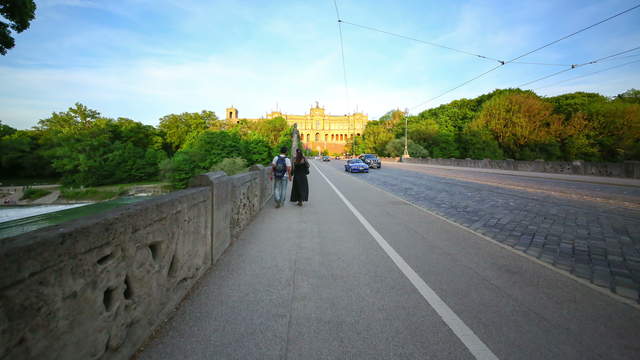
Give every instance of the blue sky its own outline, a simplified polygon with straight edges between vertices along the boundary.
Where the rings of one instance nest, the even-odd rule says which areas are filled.
[[[424,106],[419,104],[495,66],[496,63],[344,24],[343,30],[349,97],[345,95],[335,10],[332,0],[306,1],[82,0],[41,0],[31,28],[16,37],[16,47],[0,58],[0,121],[20,129],[29,128],[55,111],[63,111],[78,101],[110,117],[127,117],[154,126],[163,114],[212,110],[222,118],[225,108],[233,104],[243,117],[260,117],[277,106],[285,113],[302,114],[317,100],[331,114],[344,114],[359,109],[375,120],[391,108],[411,109],[412,113],[463,97],[474,97],[497,88],[513,87],[564,68],[551,66],[509,64]],[[504,60],[505,61],[637,4],[632,1],[398,1],[337,0],[342,19]],[[581,63],[640,46],[640,8],[521,59],[521,61],[569,64]],[[592,91],[611,96],[633,87],[640,88],[640,62],[555,85],[553,83],[639,59],[636,55],[579,68],[529,86],[545,97],[572,91]],[[640,54],[639,49],[626,55]]]

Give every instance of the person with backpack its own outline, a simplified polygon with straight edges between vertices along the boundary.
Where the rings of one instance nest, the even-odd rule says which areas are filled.
[[[291,161],[287,156],[288,148],[283,146],[280,150],[280,155],[273,158],[272,167],[273,175],[271,179],[275,178],[274,185],[274,197],[276,204],[276,208],[283,206],[286,197],[288,180],[290,182],[292,178],[291,169]]]

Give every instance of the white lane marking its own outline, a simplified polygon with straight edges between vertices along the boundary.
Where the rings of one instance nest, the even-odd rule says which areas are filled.
[[[498,360],[498,358],[475,334],[424,281],[388,243],[337,188],[322,172],[316,164],[313,164],[314,167],[351,211],[376,241],[429,304],[438,314],[445,323],[454,333],[477,360]]]

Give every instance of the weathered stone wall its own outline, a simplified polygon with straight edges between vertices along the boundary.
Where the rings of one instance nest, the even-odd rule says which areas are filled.
[[[272,188],[267,169],[257,165],[249,173],[228,177],[221,172],[202,175],[193,179],[191,188],[112,210],[105,213],[42,229],[0,241],[0,359],[128,359],[160,323],[164,321],[188,291],[254,217],[271,196]]]
[[[404,162],[436,165],[494,169],[553,173],[579,175],[602,176],[628,178],[640,178],[640,161],[628,161],[620,163],[597,163],[578,161],[569,162],[559,161],[545,161],[541,160],[531,161],[498,160],[446,159],[417,158],[403,159]],[[398,158],[386,158],[385,161],[398,161]]]

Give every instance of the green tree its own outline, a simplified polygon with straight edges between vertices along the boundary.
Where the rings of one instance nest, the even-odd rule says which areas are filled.
[[[615,99],[617,101],[634,104],[640,104],[640,90],[638,90],[632,88],[632,89],[628,90],[625,92],[616,96]]]
[[[241,158],[225,158],[219,163],[213,166],[209,171],[223,171],[229,176],[244,172],[248,169],[246,160]]]
[[[15,131],[8,131],[9,135],[0,138],[0,169],[3,177],[37,178],[50,177],[55,177],[56,174],[50,163],[50,160],[46,157],[40,144],[42,136],[39,131],[29,130],[17,130]]]
[[[274,155],[274,150],[263,137],[257,134],[253,134],[243,138],[235,127],[232,131],[223,130],[215,131],[209,130],[201,133],[185,144],[185,146],[176,153],[173,158],[162,162],[160,166],[163,176],[172,183],[175,188],[185,188],[190,178],[209,169],[216,168],[224,159],[239,158],[244,160],[248,165],[269,163]],[[291,145],[291,137],[289,132],[288,141],[288,149]],[[286,142],[287,138],[281,138],[281,143]]]
[[[78,103],[66,112],[53,113],[51,117],[40,121],[36,131],[42,134],[42,151],[53,167],[62,177],[63,184],[73,186],[92,186],[152,179],[158,176],[160,162],[167,157],[162,148],[162,140],[158,129],[124,118],[112,119],[101,117],[99,112]]]
[[[270,146],[268,141],[261,136],[256,134],[254,134],[242,140],[243,142],[242,151],[243,155],[242,158],[249,164],[267,164],[272,160],[273,156],[272,157],[273,147]]]
[[[276,146],[280,142],[281,134],[286,131],[288,131],[290,127],[288,126],[287,122],[284,118],[280,117],[276,117],[272,119],[265,119],[254,122],[251,126],[255,128],[255,132],[260,135],[267,140],[271,146]]]
[[[344,153],[352,153],[356,155],[365,153],[369,153],[368,148],[362,136],[354,136],[356,137],[351,137],[346,140],[344,147]]]
[[[609,103],[601,104],[592,107],[592,122],[593,130],[596,135],[594,140],[604,161],[640,160],[640,104],[632,104],[614,101]]]
[[[223,124],[218,119],[214,112],[204,110],[199,113],[187,113],[166,115],[160,119],[159,128],[165,135],[166,140],[170,145],[173,153],[183,147],[186,142],[190,139],[209,129],[216,130],[222,128]]]
[[[29,28],[31,22],[35,17],[36,3],[32,0],[0,0],[0,54],[6,55],[7,51],[15,46],[15,41],[11,34],[11,30],[20,33]]]
[[[170,159],[166,159],[160,163],[160,167],[163,178],[170,182],[175,189],[179,189],[186,188],[190,179],[196,174],[206,172],[206,168],[200,168],[196,163],[194,157],[189,150],[180,150]]]
[[[476,160],[487,159],[492,159],[497,160],[504,159],[504,155],[498,143],[488,129],[482,128],[474,129],[470,126],[467,126],[461,135],[461,143],[463,147],[462,150],[465,158],[478,159]]]
[[[399,139],[394,139],[389,142],[386,147],[386,152],[389,156],[394,157],[398,157],[404,154],[404,138]],[[408,150],[410,157],[425,158],[429,156],[429,152],[421,146],[417,144],[411,140],[408,140],[407,145]]]
[[[6,136],[11,135],[17,131],[16,129],[4,124],[3,125],[1,119],[0,121],[0,139],[1,139]]]
[[[474,128],[485,128],[491,131],[505,153],[513,158],[529,160],[533,158],[542,157],[546,152],[548,156],[557,156],[557,151],[555,151],[562,126],[562,116],[554,113],[553,105],[543,101],[534,94],[526,93],[508,93],[496,96],[485,103],[480,114],[475,121]]]
[[[388,142],[394,138],[393,134],[387,127],[385,121],[371,121],[366,124],[363,134],[365,151],[367,153],[375,153],[382,156],[387,155],[385,148]]]

